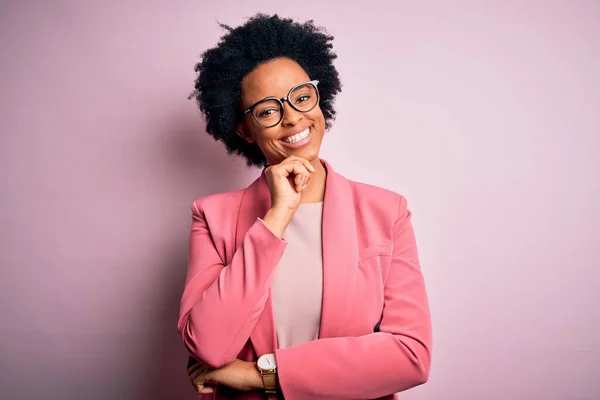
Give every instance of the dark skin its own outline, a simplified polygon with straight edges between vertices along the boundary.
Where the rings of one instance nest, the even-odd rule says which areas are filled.
[[[278,200],[281,208],[290,209],[297,207],[297,203],[308,203],[324,201],[326,170],[319,160],[319,153],[325,130],[325,118],[318,104],[311,111],[304,113],[297,111],[284,101],[284,111],[282,121],[274,127],[265,128],[258,124],[250,114],[246,114],[238,123],[236,133],[249,143],[257,143],[270,165],[266,172],[272,198]],[[312,80],[300,65],[291,59],[279,58],[260,65],[242,80],[241,102],[240,107],[242,111],[266,97],[273,96],[280,98],[286,96],[292,87]],[[213,393],[212,385],[224,385],[240,391],[264,389],[263,382],[255,362],[238,360],[222,368],[211,370],[201,364],[197,364],[188,370],[193,386],[200,393]],[[300,132],[310,128],[310,142],[299,148],[291,148],[279,140],[293,133]]]
[[[260,148],[270,166],[280,164],[291,156],[295,156],[307,160],[315,169],[302,193],[301,202],[318,202],[323,200],[325,187],[326,171],[318,158],[323,137],[325,133],[325,120],[319,104],[309,112],[303,113],[295,110],[284,101],[284,112],[282,121],[276,126],[269,128],[265,128],[259,125],[249,113],[237,125],[237,134],[250,143],[256,143]],[[243,110],[266,97],[273,96],[280,98],[286,96],[291,88],[298,84],[312,80],[299,64],[289,58],[278,58],[260,65],[242,79],[241,109]],[[289,134],[301,131],[306,128],[310,128],[310,141],[306,146],[295,149],[286,146],[279,140]]]

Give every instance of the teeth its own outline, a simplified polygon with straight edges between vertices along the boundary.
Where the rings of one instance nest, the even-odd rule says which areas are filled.
[[[308,128],[303,131],[299,133],[281,140],[283,141],[292,144],[302,140],[308,136],[309,132],[309,128]]]

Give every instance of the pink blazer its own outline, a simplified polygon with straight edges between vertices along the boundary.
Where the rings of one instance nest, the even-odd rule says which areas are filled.
[[[208,196],[194,201],[186,283],[182,297],[178,329],[190,354],[199,361],[213,368],[222,367],[237,358],[250,361],[265,353],[274,352],[277,360],[280,385],[286,400],[323,399],[394,399],[396,393],[427,382],[431,358],[431,323],[427,297],[406,199],[396,193],[370,185],[351,181],[336,173],[325,160],[321,160],[327,171],[322,230],[323,250],[323,300],[319,339],[294,347],[278,349],[271,304],[270,287],[275,269],[286,248],[286,241],[274,236],[261,219],[270,207],[270,196],[264,173],[246,189]],[[229,388],[218,388],[214,394],[202,395],[201,399],[226,399],[232,396]],[[248,392],[235,397],[242,399],[265,399],[264,393]]]

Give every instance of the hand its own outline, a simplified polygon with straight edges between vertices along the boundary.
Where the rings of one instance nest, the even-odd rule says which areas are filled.
[[[271,207],[274,208],[280,207],[284,209],[296,210],[300,203],[302,191],[310,181],[312,173],[316,171],[308,160],[295,156],[289,156],[280,163],[269,167],[265,169],[265,173],[271,196]]]
[[[188,368],[188,374],[193,385],[197,392],[203,394],[213,393],[214,391],[210,384],[223,385],[242,392],[258,389],[263,387],[263,382],[255,362],[249,362],[237,359],[233,362],[219,369],[211,369],[204,365],[199,363],[193,365]]]

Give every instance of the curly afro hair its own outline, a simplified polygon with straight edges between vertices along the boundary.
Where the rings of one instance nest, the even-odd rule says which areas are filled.
[[[320,106],[325,118],[326,129],[330,128],[336,113],[333,106],[335,97],[341,90],[341,83],[336,69],[332,63],[337,57],[332,48],[333,36],[328,35],[323,28],[316,27],[312,20],[302,23],[274,15],[257,14],[241,26],[234,28],[224,24],[219,25],[228,31],[221,39],[217,46],[204,52],[201,61],[196,64],[195,69],[198,74],[195,84],[195,91],[189,98],[195,97],[200,109],[206,118],[206,131],[217,140],[223,142],[229,154],[237,154],[245,158],[248,166],[267,167],[268,163],[262,152],[256,143],[248,143],[239,137],[235,131],[237,123],[242,116],[239,105],[241,93],[241,83],[243,78],[261,64],[277,58],[290,58],[299,64],[311,78],[319,80]]]

